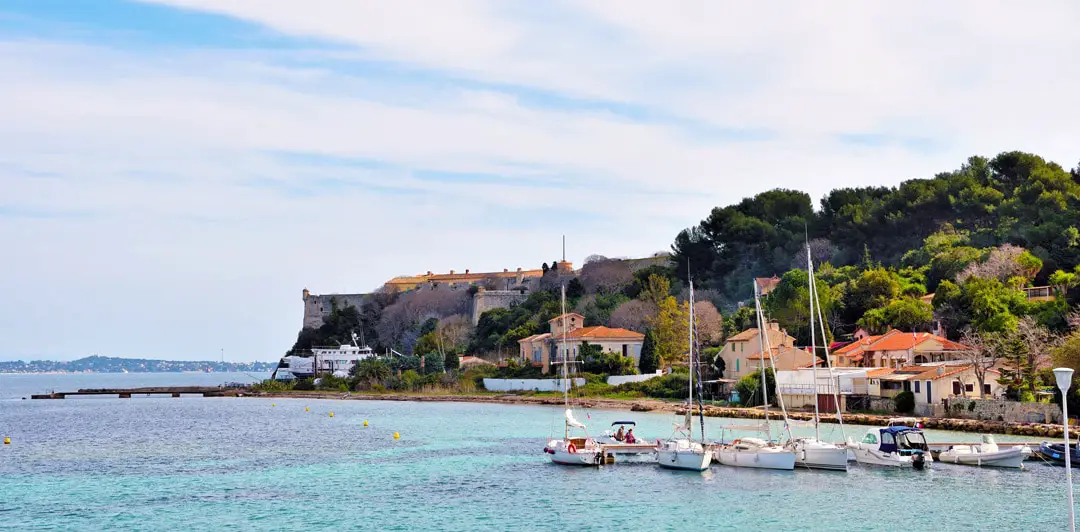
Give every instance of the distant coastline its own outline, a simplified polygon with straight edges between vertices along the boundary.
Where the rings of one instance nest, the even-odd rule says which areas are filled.
[[[134,358],[105,357],[96,355],[68,361],[31,360],[0,361],[0,374],[60,374],[133,373],[232,373],[248,372],[267,373],[276,368],[277,362],[237,362],[215,361],[180,361]]]

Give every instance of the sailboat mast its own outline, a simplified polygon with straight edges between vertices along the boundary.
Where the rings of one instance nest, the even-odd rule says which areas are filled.
[[[806,249],[807,255],[809,292],[810,316],[809,322],[811,341],[812,367],[813,374],[814,418],[815,438],[820,441],[819,416],[818,391],[818,361],[816,357],[816,340],[814,303],[816,292],[815,280],[812,273],[813,267],[810,247],[808,243]],[[824,332],[822,337],[825,342]]]
[[[693,331],[694,317],[693,292],[693,285],[692,280],[689,281],[690,291],[689,318],[689,376],[689,388],[688,411],[687,419],[689,420],[688,424],[689,436],[692,440],[692,417],[693,401],[694,379],[694,335]]]
[[[844,428],[840,405],[839,390],[839,384],[832,365],[828,344],[828,341],[823,341],[823,345],[826,363],[829,371],[830,383],[830,388],[833,388],[833,395],[836,408],[837,416],[843,438],[847,439],[846,432]],[[815,304],[821,333],[823,340],[827,338],[821,307],[820,300],[815,289],[813,293],[811,312],[814,313]],[[811,263],[809,272],[811,283],[816,283],[816,277]]]
[[[562,377],[564,393],[564,407],[569,410],[568,381],[568,353],[566,345],[566,337],[567,333],[566,322],[566,288],[563,284],[561,287],[561,320],[562,344],[561,349],[562,353]],[[569,419],[564,421],[565,433],[564,439],[569,439]]]
[[[760,301],[759,287],[756,280],[754,282],[754,293],[756,316],[758,326],[761,363],[759,364],[761,374],[764,412],[764,416],[768,439],[771,441],[771,426],[769,425],[768,410],[768,406],[767,381],[765,372],[764,359],[765,356],[771,356],[771,350],[767,338],[767,323],[764,322]]]

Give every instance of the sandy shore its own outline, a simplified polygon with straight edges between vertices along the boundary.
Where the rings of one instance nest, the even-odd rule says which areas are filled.
[[[327,392],[256,393],[248,396],[280,398],[335,399],[428,402],[462,402],[550,406],[562,405],[561,397],[508,394],[444,394],[386,393],[378,394]],[[1053,438],[1063,437],[1062,425],[1021,423],[952,418],[918,418],[924,423],[924,428],[965,432],[1004,434]],[[655,399],[574,398],[575,407],[643,412],[666,412],[676,414],[686,413],[683,404]],[[708,417],[762,419],[765,413],[759,408],[721,407],[705,406],[703,414]],[[850,413],[843,416],[844,422],[856,425],[884,426],[890,418],[903,415],[889,416]],[[812,412],[789,412],[789,418],[797,420],[813,420]],[[830,415],[824,414],[821,421],[834,418]]]

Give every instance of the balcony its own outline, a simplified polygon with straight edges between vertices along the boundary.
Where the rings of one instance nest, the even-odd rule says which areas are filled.
[[[1055,299],[1055,291],[1053,287],[1049,286],[1036,287],[1022,288],[1026,296],[1029,301],[1049,301]]]

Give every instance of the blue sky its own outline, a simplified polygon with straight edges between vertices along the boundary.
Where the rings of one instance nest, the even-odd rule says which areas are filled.
[[[679,229],[697,223],[710,209],[774,187],[801,188],[817,198],[837,186],[887,185],[957,167],[969,156],[1023,148],[1073,167],[1077,159],[1080,75],[1068,67],[1080,56],[1080,7],[1068,0],[1023,7],[1009,2],[908,2],[900,6],[849,1],[762,6],[745,2],[651,2],[599,0],[545,2],[461,0],[451,2],[320,0],[6,0],[0,4],[0,246],[9,252],[0,265],[0,358],[75,358],[91,354],[197,359],[274,360],[291,344],[301,320],[301,288],[318,293],[368,291],[394,275],[431,271],[534,267],[557,256],[565,233],[571,260],[580,263],[586,255],[639,256],[667,249]]]

